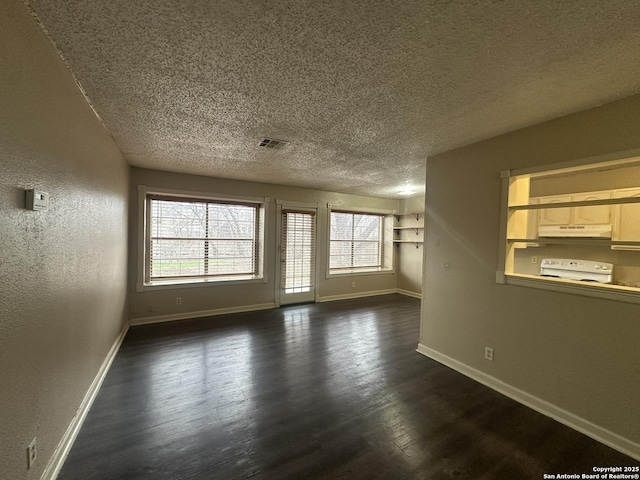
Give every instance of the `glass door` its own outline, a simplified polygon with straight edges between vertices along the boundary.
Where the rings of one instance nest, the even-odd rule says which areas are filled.
[[[282,227],[280,252],[281,256],[281,281],[280,304],[288,304],[315,301],[315,259],[316,229],[316,211],[305,209],[290,209],[283,206],[281,220]]]

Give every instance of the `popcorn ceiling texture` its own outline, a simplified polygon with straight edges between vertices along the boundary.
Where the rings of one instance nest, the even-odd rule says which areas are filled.
[[[285,0],[232,0],[82,1],[28,0],[32,7],[131,166],[393,198],[403,185],[416,185],[423,192],[427,156],[526,126],[640,93],[640,2],[629,0],[566,2],[543,0],[522,2],[406,0],[344,2]],[[263,136],[286,140],[292,145],[275,151],[257,146]]]

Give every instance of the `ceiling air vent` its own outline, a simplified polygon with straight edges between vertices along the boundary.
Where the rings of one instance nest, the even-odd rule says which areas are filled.
[[[288,145],[290,142],[279,140],[267,138],[264,138],[259,144],[260,147],[264,147],[274,149],[280,149]]]

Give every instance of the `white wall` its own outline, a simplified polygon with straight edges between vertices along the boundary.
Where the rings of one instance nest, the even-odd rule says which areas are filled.
[[[126,320],[126,208],[128,192],[128,167],[108,134],[87,104],[66,68],[23,4],[12,0],[0,0],[0,144],[0,479],[39,479]],[[24,189],[41,188],[52,196],[50,210],[44,213],[25,210]],[[27,471],[26,446],[37,436],[38,459],[32,469]]]
[[[326,279],[327,246],[327,204],[339,206],[393,211],[398,209],[398,200],[368,197],[241,181],[134,168],[131,175],[131,199],[137,199],[138,185],[143,185],[214,194],[241,195],[270,198],[266,223],[265,270],[267,283],[236,285],[211,285],[165,290],[154,290],[139,292],[135,289],[139,264],[142,260],[138,255],[138,202],[133,200],[130,207],[130,259],[129,264],[130,286],[130,318],[135,322],[189,317],[193,312],[225,312],[231,310],[274,306],[277,300],[276,291],[276,233],[277,215],[276,200],[312,203],[319,204],[318,215],[318,257],[319,281],[316,286],[320,301],[343,296],[354,296],[385,292],[394,292],[397,287],[397,272],[352,276],[335,276]],[[176,296],[181,296],[182,305],[176,305]]]
[[[640,307],[631,304],[522,287],[497,284],[495,280],[498,258],[501,188],[500,171],[526,168],[640,148],[640,96],[625,100],[525,129],[429,158],[427,162],[426,262],[420,346],[421,351],[557,413],[567,421],[640,458],[640,359],[638,344],[640,337]],[[483,358],[485,345],[494,347],[495,359],[492,363]]]

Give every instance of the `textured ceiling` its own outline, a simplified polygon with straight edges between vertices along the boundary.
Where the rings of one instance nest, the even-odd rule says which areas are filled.
[[[640,4],[637,0],[525,1],[363,0],[359,1],[295,0],[28,0],[30,6],[77,79],[131,166],[394,198],[405,184],[424,192],[425,160],[429,155],[638,93],[640,89]],[[272,150],[257,146],[264,136],[292,142],[281,150]]]

